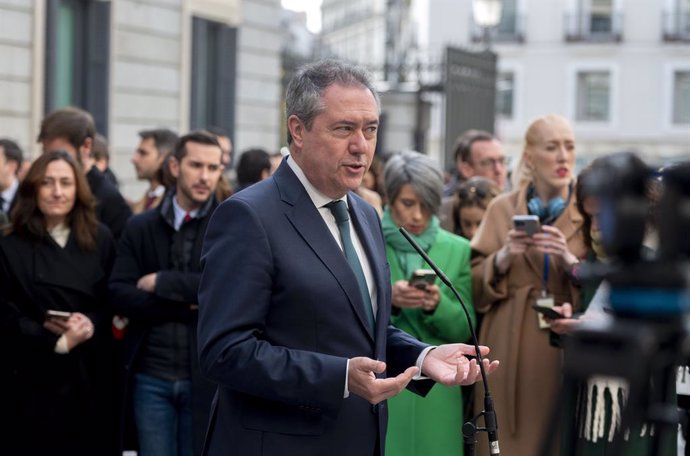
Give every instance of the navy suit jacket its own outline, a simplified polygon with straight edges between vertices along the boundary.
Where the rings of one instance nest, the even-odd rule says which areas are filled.
[[[387,362],[387,376],[396,375],[414,364],[425,345],[389,324],[391,291],[389,271],[379,219],[374,209],[352,193],[347,194],[351,217],[370,262],[378,293],[378,308],[375,334],[368,330],[356,279],[342,252],[306,191],[287,163],[283,163],[274,176],[234,195],[217,209],[209,223],[202,255],[202,277],[199,296],[199,337],[200,361],[203,372],[220,385],[213,405],[206,449],[207,455],[382,455],[387,416],[385,402],[374,406],[355,394],[343,399],[348,358],[363,356]],[[410,388],[425,395],[433,384],[430,380],[410,383]]]

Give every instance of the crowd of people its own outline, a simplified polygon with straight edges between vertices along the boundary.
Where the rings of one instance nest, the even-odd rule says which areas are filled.
[[[3,441],[7,454],[114,455],[130,448],[149,456],[239,454],[464,455],[461,425],[484,408],[469,327],[478,325],[483,355],[499,362],[484,359],[498,417],[501,451],[507,454],[537,454],[561,384],[561,340],[584,320],[604,317],[591,311],[592,296],[603,286],[579,281],[577,270],[585,262],[607,262],[598,231],[598,201],[575,178],[576,138],[566,118],[548,113],[527,126],[523,148],[509,177],[507,158],[500,140],[487,131],[469,130],[456,140],[455,167],[448,177],[429,156],[411,150],[374,157],[380,105],[367,75],[359,68],[331,60],[303,66],[287,90],[288,147],[280,155],[257,149],[244,150],[234,167],[232,144],[226,133],[213,127],[180,135],[166,128],[142,130],[131,160],[138,178],[148,185],[140,200],[126,201],[110,168],[107,140],[96,132],[90,113],[70,106],[45,116],[37,139],[44,152],[28,165],[17,143],[0,138],[0,343],[5,354],[1,369]],[[607,389],[607,404],[624,402],[624,386],[588,384],[573,392],[572,416],[562,423],[565,435],[590,443],[590,455],[603,450],[621,430],[609,416],[605,435],[583,425],[582,411],[601,398],[592,392]],[[451,291],[434,276],[417,282],[428,267],[398,229],[402,227],[429,254],[465,299],[470,321]],[[531,234],[514,227],[514,215],[536,215],[539,231]],[[535,303],[553,308],[567,318],[546,319],[531,307]],[[479,438],[478,454],[490,454],[485,438]]]

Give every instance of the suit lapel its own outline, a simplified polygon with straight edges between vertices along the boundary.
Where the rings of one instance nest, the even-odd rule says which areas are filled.
[[[377,302],[376,325],[378,327],[383,315],[383,310],[387,304],[385,302],[385,291],[389,278],[385,277],[382,268],[376,266],[386,263],[386,259],[376,255],[376,242],[373,235],[379,228],[370,224],[366,216],[361,203],[354,198],[348,195],[348,202],[352,210],[351,212],[354,225],[370,265],[370,269],[373,275],[377,292]]]
[[[318,257],[332,274],[345,294],[362,327],[373,342],[374,336],[368,326],[366,317],[363,313],[363,307],[356,278],[342,252],[308,194],[287,164],[284,162],[276,173],[274,178],[280,192],[282,200],[290,206],[285,212],[286,216],[308,246]]]

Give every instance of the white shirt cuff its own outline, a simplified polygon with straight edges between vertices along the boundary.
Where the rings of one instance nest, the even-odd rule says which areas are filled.
[[[422,366],[424,361],[426,357],[430,351],[436,348],[436,346],[429,346],[422,351],[418,357],[415,365],[418,367],[418,373],[411,380],[426,380],[430,378],[422,374]]]
[[[349,397],[348,380],[349,364],[350,360],[348,358],[347,360],[345,376],[344,394],[343,398],[347,398]]]
[[[54,349],[55,353],[60,354],[65,354],[69,353],[69,350],[66,336],[63,333],[57,341]]]

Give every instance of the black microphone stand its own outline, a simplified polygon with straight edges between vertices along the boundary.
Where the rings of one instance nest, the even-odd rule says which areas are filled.
[[[491,456],[500,456],[500,451],[498,439],[498,429],[496,415],[492,399],[489,388],[477,337],[468,309],[464,301],[452,283],[447,277],[405,229],[400,226],[399,231],[420,255],[436,274],[439,278],[453,293],[460,304],[465,314],[471,334],[473,343],[475,347],[476,356],[484,386],[485,395],[484,400],[484,410],[472,419],[463,425],[462,432],[464,437],[464,441],[468,448],[470,455],[474,455],[474,449],[476,442],[476,431],[487,432],[488,436],[490,452]],[[483,415],[485,427],[477,427],[476,423]]]

